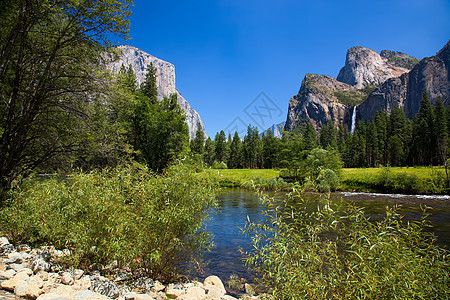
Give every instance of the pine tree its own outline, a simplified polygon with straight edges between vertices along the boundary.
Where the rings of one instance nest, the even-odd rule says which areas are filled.
[[[436,145],[435,122],[435,116],[433,108],[429,99],[428,93],[425,91],[423,94],[419,110],[414,121],[414,125],[413,134],[414,138],[413,145],[414,152],[415,162],[421,165],[428,165],[432,164],[434,159],[436,155],[436,151],[437,145]]]
[[[208,137],[205,142],[204,151],[204,163],[210,166],[214,163],[215,152],[214,149],[214,143],[210,137]]]
[[[199,122],[197,125],[197,129],[195,137],[191,142],[191,146],[190,147],[193,154],[196,154],[203,155],[204,151],[205,138],[202,125]]]
[[[183,155],[188,151],[189,135],[187,124],[185,123],[186,117],[177,102],[177,98],[176,94],[172,94],[169,98],[165,98],[159,103],[156,98],[157,92],[155,69],[151,65],[147,71],[146,79],[140,93],[137,93],[137,104],[135,112],[134,124],[134,128],[136,139],[136,146],[140,151],[144,160],[151,169],[157,172],[161,172],[170,164]]]
[[[229,168],[236,169],[243,168],[243,159],[242,142],[237,132],[235,132],[230,147],[230,156],[228,166]]]
[[[279,144],[279,139],[273,136],[272,132],[273,131],[269,130],[268,131],[264,133],[262,137],[263,151],[263,167],[269,169],[273,168],[278,166],[278,162]]]
[[[449,146],[448,141],[448,129],[446,109],[445,108],[441,97],[439,97],[436,102],[435,113],[436,120],[435,125],[435,130],[437,146],[437,164],[445,164],[448,158],[448,150]]]
[[[144,82],[141,85],[141,91],[147,98],[148,96],[149,102],[150,104],[154,104],[158,102],[157,95],[158,95],[157,88],[156,77],[157,77],[156,73],[156,69],[154,67],[152,62],[151,62],[148,67]]]

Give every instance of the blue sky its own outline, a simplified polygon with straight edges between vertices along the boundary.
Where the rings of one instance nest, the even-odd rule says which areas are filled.
[[[379,52],[383,49],[401,51],[418,58],[434,55],[444,46],[450,37],[450,0],[383,0],[377,1],[295,0],[239,0],[210,0],[188,1],[171,0],[159,1],[135,0],[131,22],[130,40],[127,44],[137,47],[159,58],[173,63],[176,68],[176,84],[181,93],[201,115],[207,134],[213,138],[218,131],[233,128],[244,127],[250,123],[260,129],[286,120],[289,99],[298,92],[302,80],[306,73],[324,74],[336,77],[344,63],[347,49],[354,46],[363,46]],[[255,109],[263,116],[257,116]]]

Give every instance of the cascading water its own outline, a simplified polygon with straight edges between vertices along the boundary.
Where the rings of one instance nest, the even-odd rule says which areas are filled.
[[[355,130],[356,126],[356,106],[353,107],[352,117],[351,130],[350,129],[351,134],[353,134]]]

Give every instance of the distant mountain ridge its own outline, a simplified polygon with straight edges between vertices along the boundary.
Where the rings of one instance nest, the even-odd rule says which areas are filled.
[[[175,66],[170,63],[153,56],[146,52],[135,47],[126,45],[117,47],[121,53],[118,60],[113,61],[106,66],[114,73],[118,73],[122,64],[127,67],[131,66],[136,76],[136,80],[139,87],[145,78],[149,64],[152,63],[156,70],[158,91],[158,99],[161,100],[165,97],[168,97],[172,94],[177,94],[178,99],[178,103],[185,112],[186,116],[186,122],[188,126],[190,138],[194,139],[199,123],[205,132],[202,120],[197,111],[192,108],[188,101],[184,98],[176,87],[175,82]],[[107,58],[112,58],[112,55],[107,55]]]
[[[307,121],[311,122],[317,130],[330,121],[336,126],[344,124],[350,128],[354,111],[357,119],[369,120],[374,118],[376,112],[382,109],[389,113],[394,106],[398,105],[404,109],[406,115],[411,119],[418,112],[422,95],[425,90],[430,94],[430,99],[433,104],[440,95],[446,107],[450,105],[449,94],[450,85],[449,80],[450,40],[437,55],[420,61],[402,52],[384,50],[379,54],[369,48],[357,47],[350,48],[347,52],[345,65],[340,71],[336,79],[331,76],[308,74],[303,79],[299,93],[290,99],[285,129],[290,132]]]

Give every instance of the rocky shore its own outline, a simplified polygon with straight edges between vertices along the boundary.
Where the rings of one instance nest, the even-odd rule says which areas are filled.
[[[125,270],[118,270],[114,264],[103,268],[114,270],[109,274],[116,274],[109,277],[102,276],[100,270],[90,271],[88,275],[85,271],[78,269],[64,269],[57,262],[59,258],[71,255],[69,250],[57,250],[51,246],[47,246],[40,249],[33,249],[27,245],[13,246],[6,237],[0,237],[0,286],[3,291],[0,295],[0,299],[27,299],[50,300],[98,300],[102,299],[137,300],[163,300],[168,299],[191,300],[215,299],[220,300],[232,300],[238,298],[228,295],[223,283],[217,276],[208,276],[203,283],[196,281],[185,283],[174,283],[166,285],[143,275],[135,275]],[[244,295],[239,299],[260,299],[255,296]]]

